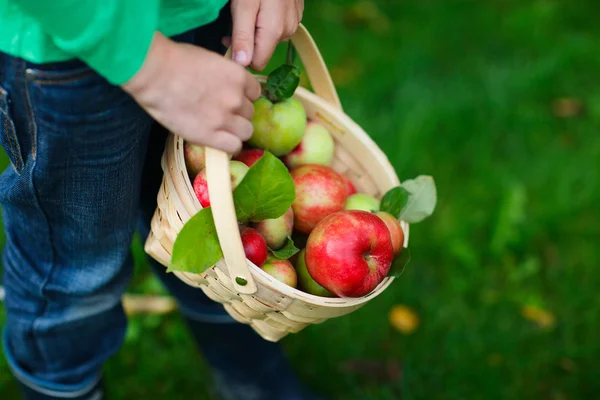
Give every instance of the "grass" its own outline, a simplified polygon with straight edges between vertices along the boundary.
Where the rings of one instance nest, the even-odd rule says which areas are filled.
[[[388,155],[402,180],[424,173],[435,177],[440,198],[435,215],[411,229],[410,245],[413,258],[402,277],[390,289],[363,309],[289,337],[282,343],[303,379],[330,399],[571,399],[592,397],[600,388],[598,373],[600,298],[596,295],[600,282],[598,239],[600,235],[600,137],[597,133],[600,120],[600,33],[594,0],[563,2],[555,0],[484,2],[454,1],[396,1],[360,2],[336,0],[307,3],[305,20],[333,73],[346,112],[369,133]],[[133,317],[124,348],[106,366],[114,398],[204,398],[206,366],[176,314],[165,317]],[[389,326],[389,310],[400,303],[416,311],[421,324],[410,334],[402,334]],[[145,271],[141,251],[136,246],[139,266],[131,291],[160,291]],[[16,391],[5,364],[0,363],[0,392],[3,398],[14,398]],[[399,379],[375,367],[396,362],[401,372]],[[349,360],[359,360],[364,369],[357,373],[343,368]],[[576,99],[557,104],[558,98]]]

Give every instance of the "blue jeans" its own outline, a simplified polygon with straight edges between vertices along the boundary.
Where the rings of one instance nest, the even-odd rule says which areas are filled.
[[[3,349],[11,368],[19,382],[34,389],[75,393],[94,385],[101,377],[103,363],[121,347],[128,322],[120,301],[132,277],[133,267],[130,246],[135,230],[146,236],[162,177],[160,163],[166,132],[120,89],[111,85],[83,63],[76,60],[39,66],[0,53],[0,141],[12,164],[0,177],[0,196],[6,240],[3,257],[7,318],[3,333]],[[185,285],[155,263],[152,267],[178,301],[183,314],[190,320],[233,323],[220,305],[211,301],[199,290]],[[221,52],[220,39],[227,32],[228,24],[216,23],[174,38]]]

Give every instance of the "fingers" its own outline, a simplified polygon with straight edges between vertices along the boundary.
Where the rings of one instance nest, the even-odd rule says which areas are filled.
[[[233,60],[237,63],[245,67],[249,66],[254,56],[254,52],[255,42],[254,44],[256,22],[260,4],[258,0],[246,0],[233,2],[231,11],[233,24],[232,35],[232,42]]]
[[[261,93],[261,87],[259,82],[255,79],[253,75],[247,72],[246,77],[244,88],[244,93],[247,98],[251,101],[255,101],[260,97]]]
[[[252,136],[253,130],[253,125],[249,120],[242,117],[238,115],[234,115],[226,121],[222,129],[236,136],[243,141],[247,141]]]
[[[227,131],[223,130],[218,130],[213,133],[206,141],[206,146],[220,150],[230,154],[236,154],[240,152],[242,148],[242,140],[238,137]]]
[[[250,120],[252,117],[254,113],[254,107],[253,103],[249,100],[244,98],[242,106],[237,111],[239,115],[248,120]]]
[[[283,27],[279,17],[271,16],[268,10],[259,14],[259,24],[256,30],[255,50],[251,65],[251,68],[256,71],[261,71],[265,68],[281,38]]]

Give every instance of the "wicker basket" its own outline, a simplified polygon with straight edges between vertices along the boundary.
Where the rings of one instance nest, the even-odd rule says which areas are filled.
[[[277,342],[289,333],[297,333],[310,324],[319,324],[331,318],[345,315],[359,308],[384,291],[395,278],[387,277],[367,296],[359,298],[327,298],[311,295],[279,282],[245,258],[234,210],[231,183],[229,176],[229,156],[221,151],[206,148],[207,177],[210,197],[219,201],[211,201],[213,217],[224,256],[217,264],[202,274],[174,272],[179,279],[192,286],[200,288],[210,299],[223,304],[228,313],[238,322],[248,324],[266,340]],[[363,130],[344,113],[330,75],[314,42],[302,24],[292,39],[315,93],[299,86],[294,96],[305,106],[308,118],[318,121],[329,129],[337,145],[332,168],[348,177],[359,191],[381,197],[383,193],[400,183],[395,171],[384,154]],[[152,221],[151,232],[145,245],[145,251],[164,266],[169,265],[174,241],[185,223],[202,208],[195,196],[186,170],[181,136],[169,135],[162,160],[164,175],[158,198],[158,206]],[[404,248],[408,245],[408,224],[402,221],[405,237]]]

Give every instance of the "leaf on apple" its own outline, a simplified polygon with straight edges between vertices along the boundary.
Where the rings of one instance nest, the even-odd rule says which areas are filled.
[[[274,102],[280,101],[292,97],[300,81],[300,71],[298,67],[290,64],[283,64],[269,74],[266,85],[267,93],[267,98]]]
[[[291,206],[295,198],[295,186],[292,177],[283,162],[266,150],[264,155],[249,169],[244,178],[235,189],[233,194],[236,214],[238,221],[243,222],[247,221],[256,222],[267,219],[275,219],[284,214]]]
[[[395,277],[399,277],[403,272],[406,266],[409,262],[411,258],[410,249],[408,248],[403,248],[400,254],[393,261],[387,276]]]
[[[409,196],[409,192],[403,186],[399,186],[391,189],[387,192],[385,194],[382,198],[380,206],[380,211],[386,212],[392,215],[396,218],[399,218],[401,212],[408,202]]]
[[[419,176],[412,180],[404,181],[401,186],[409,192],[409,196],[407,202],[400,212],[399,219],[403,220],[409,223],[416,223],[421,221],[430,216],[433,212],[436,206],[437,200],[437,194],[434,179],[430,176]]]
[[[274,255],[273,256],[279,259],[288,259],[300,251],[295,245],[293,239],[289,236],[286,243],[281,249],[277,250],[273,250],[269,248],[270,252]]]
[[[195,215],[185,224],[175,240],[171,262],[167,270],[169,272],[175,271],[195,273],[202,273],[217,263],[223,256],[213,219],[211,207],[208,207],[201,210]]]

